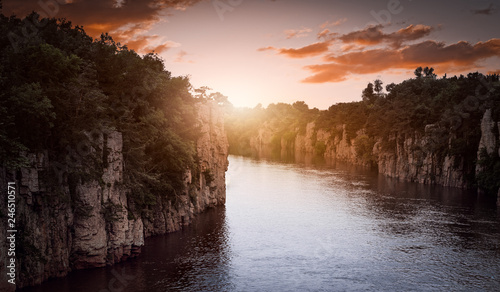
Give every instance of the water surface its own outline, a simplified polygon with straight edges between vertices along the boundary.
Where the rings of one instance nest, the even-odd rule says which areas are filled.
[[[147,239],[141,256],[112,267],[71,273],[68,277],[52,280],[43,285],[25,291],[309,291],[420,291],[465,290],[498,291],[500,286],[500,214],[490,198],[478,198],[475,193],[458,189],[398,182],[370,172],[339,165],[272,162],[232,156],[227,176],[227,206],[213,209],[199,216],[192,225],[177,233]]]

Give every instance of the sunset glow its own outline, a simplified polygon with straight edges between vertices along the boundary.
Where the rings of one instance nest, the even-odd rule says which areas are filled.
[[[55,1],[12,1],[4,1],[4,13],[22,16],[34,10],[45,16],[70,19],[74,25],[82,25],[89,34],[97,37],[103,32],[109,32],[115,40],[143,54],[154,50],[161,55],[167,68],[174,75],[188,75],[194,88],[206,86],[227,96],[234,105],[253,107],[259,103],[264,104],[303,100],[312,107],[324,109],[334,103],[360,100],[361,90],[370,82],[378,78],[387,84],[412,77],[414,69],[419,66],[433,66],[438,76],[448,76],[476,71],[487,73],[499,72],[500,64],[500,40],[496,31],[498,24],[498,6],[485,1],[383,1],[353,1],[349,3],[338,1],[200,1],[193,0],[165,1],[77,1],[60,4]]]
[[[0,0],[0,182],[5,192],[0,204],[0,235],[0,291],[102,291],[497,291],[500,286],[500,35],[498,31],[500,0],[477,1],[453,0],[312,0]]]

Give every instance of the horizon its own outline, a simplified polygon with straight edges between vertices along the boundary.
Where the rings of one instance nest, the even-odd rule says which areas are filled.
[[[300,1],[206,1],[190,0],[168,1],[45,1],[3,1],[3,14],[23,17],[33,10],[43,17],[67,18],[74,25],[81,25],[90,36],[97,37],[102,33],[109,32],[113,39],[142,55],[154,50],[164,60],[165,68],[175,76],[188,76],[194,89],[206,86],[226,96],[235,107],[254,107],[260,104],[265,107],[272,103],[291,103],[302,100],[311,108],[326,109],[335,103],[361,101],[361,93],[368,83],[380,78],[384,84],[395,83],[414,77],[413,72],[417,67],[433,67],[439,78],[446,74],[450,77],[477,71],[486,75],[500,72],[500,41],[494,31],[499,1],[482,1],[471,3],[466,1],[418,2],[390,0],[386,1],[357,1],[351,4],[338,1],[317,1],[305,3]]]

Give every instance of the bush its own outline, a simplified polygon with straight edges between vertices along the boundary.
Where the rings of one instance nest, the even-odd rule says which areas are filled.
[[[357,158],[364,160],[362,161],[370,162],[374,160],[373,153],[373,148],[375,143],[373,138],[371,138],[365,135],[359,135],[354,141],[354,146]]]
[[[477,182],[478,187],[483,190],[489,194],[496,195],[500,187],[500,158],[496,150],[493,154],[489,155],[484,147],[480,151],[480,158],[478,161],[478,165],[480,166],[480,170],[476,176]]]
[[[314,148],[314,154],[318,156],[324,156],[324,154],[326,150],[326,146],[324,142],[322,141],[316,141]]]

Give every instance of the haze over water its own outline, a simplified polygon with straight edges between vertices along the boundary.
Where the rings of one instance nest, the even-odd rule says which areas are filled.
[[[500,213],[487,198],[477,198],[473,193],[457,189],[398,182],[370,172],[341,166],[291,164],[231,156],[227,179],[227,206],[210,210],[181,232],[148,239],[140,257],[109,268],[75,272],[65,278],[50,281],[43,285],[25,291],[303,291],[447,291],[475,290],[496,291],[500,285]]]

